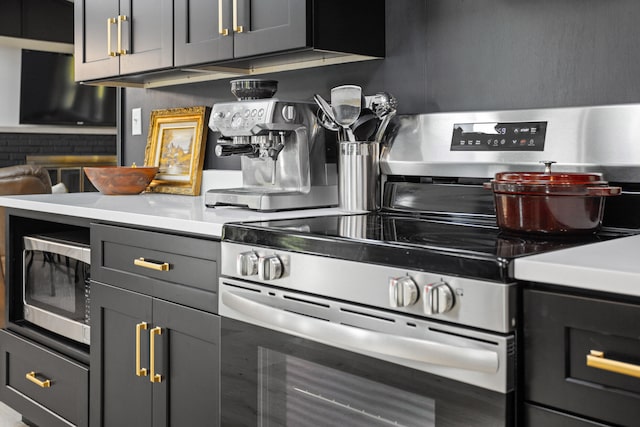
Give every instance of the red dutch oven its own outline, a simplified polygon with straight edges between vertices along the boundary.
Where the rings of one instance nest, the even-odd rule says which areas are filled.
[[[605,197],[618,195],[622,192],[620,187],[609,186],[600,173],[577,173],[551,172],[550,167],[551,162],[543,162],[547,165],[545,172],[507,172],[497,173],[494,179],[484,184],[484,188],[493,190],[498,227],[508,232],[555,235],[594,233],[601,226],[604,209]]]

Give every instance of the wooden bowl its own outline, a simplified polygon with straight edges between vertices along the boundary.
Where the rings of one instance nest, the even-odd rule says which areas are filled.
[[[138,194],[144,191],[149,185],[157,173],[159,168],[157,167],[126,167],[105,166],[101,167],[83,167],[85,174],[93,185],[102,193],[106,195],[127,195]]]

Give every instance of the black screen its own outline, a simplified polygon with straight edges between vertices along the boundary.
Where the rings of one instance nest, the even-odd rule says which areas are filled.
[[[486,122],[454,124],[451,151],[543,151],[547,125],[546,121],[538,122]]]
[[[73,55],[61,53],[29,50],[22,50],[20,105],[20,124],[70,125],[77,126],[116,126],[116,97],[115,88],[82,85],[74,81],[74,62]]]

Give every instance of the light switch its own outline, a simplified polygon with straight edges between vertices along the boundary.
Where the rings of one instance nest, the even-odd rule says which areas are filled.
[[[142,133],[141,111],[141,108],[133,108],[132,111],[132,135],[141,135]]]

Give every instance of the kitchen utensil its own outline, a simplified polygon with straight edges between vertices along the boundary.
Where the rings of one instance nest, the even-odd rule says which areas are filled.
[[[372,109],[379,119],[383,119],[387,115],[392,112],[396,110],[398,105],[397,100],[394,96],[389,93],[385,92],[381,92],[372,96],[367,106]]]
[[[337,131],[340,127],[336,121],[331,107],[327,101],[318,94],[314,94],[313,98],[316,103],[319,107],[322,115],[318,114],[318,117],[324,127],[330,130]]]
[[[379,126],[378,125],[377,131],[373,140],[377,142],[381,142],[384,137],[385,133],[390,122],[396,113],[395,108],[394,110],[387,112],[382,119]]]
[[[377,129],[380,122],[374,112],[369,109],[364,108],[356,121],[351,126],[351,128],[357,141],[371,141],[373,136]]]
[[[361,87],[354,85],[345,85],[336,87],[331,90],[331,107],[337,123],[345,129],[348,141],[355,141],[356,139],[350,127],[356,121],[360,114],[362,106],[362,91]]]
[[[493,189],[498,227],[509,232],[541,234],[569,234],[592,233],[600,227],[604,211],[605,197],[621,194],[621,188],[608,186],[607,182],[602,180],[602,175],[598,173],[574,173],[550,172],[550,162],[545,162],[548,172],[509,172],[497,173],[492,181],[484,184],[485,189]]]
[[[127,167],[103,166],[101,167],[84,167],[83,169],[85,174],[92,184],[102,193],[106,195],[127,195],[138,194],[144,191],[149,185],[157,173],[159,169],[158,167]]]
[[[392,95],[386,92],[381,92],[371,97],[370,103],[370,107],[381,121],[380,125],[378,126],[376,134],[373,140],[379,142],[381,142],[390,122],[395,115],[397,110],[397,99]]]
[[[239,79],[230,81],[231,87],[231,92],[236,96],[238,100],[247,100],[271,98],[277,91],[278,85],[278,81],[274,80],[256,79]]]
[[[336,132],[340,130],[341,128],[335,121],[328,116],[327,115],[322,109],[319,109],[316,114],[317,117],[319,122],[325,129]]]

